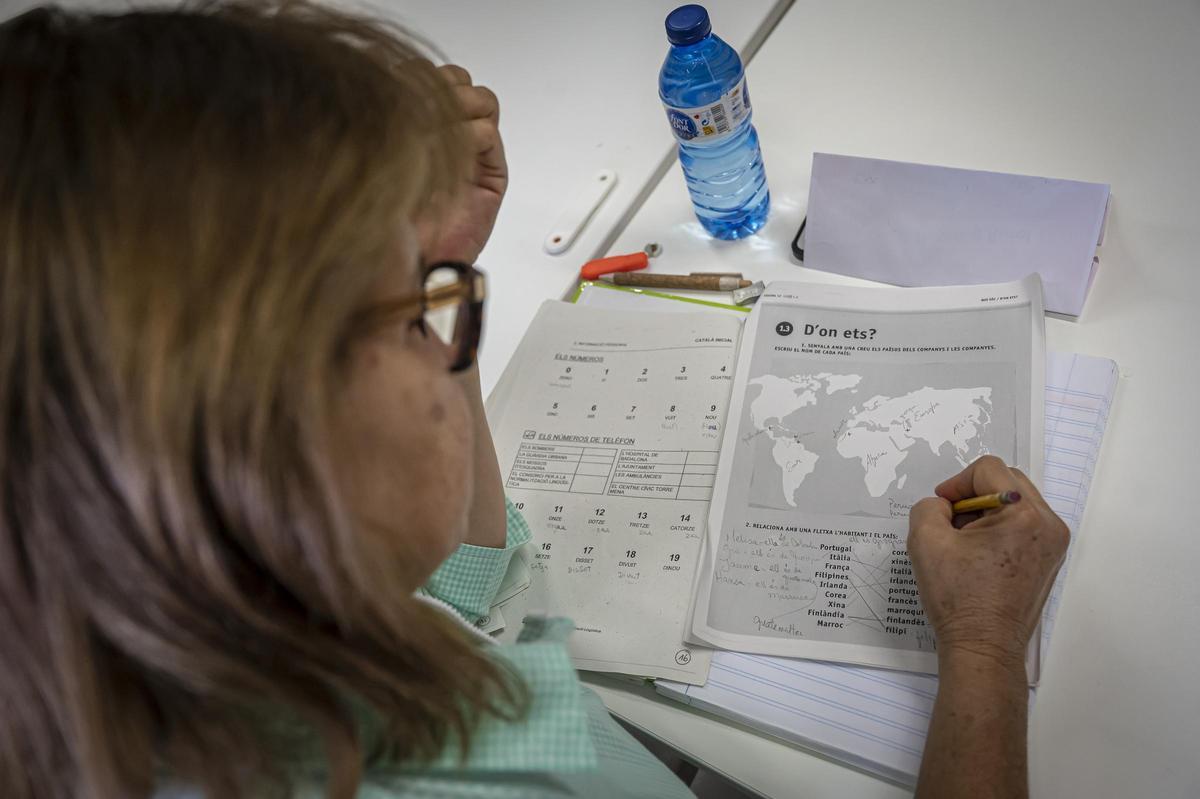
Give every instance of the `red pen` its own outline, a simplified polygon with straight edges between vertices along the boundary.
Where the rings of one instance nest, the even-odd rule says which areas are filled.
[[[661,248],[656,242],[647,245],[643,251],[624,255],[610,256],[589,261],[580,270],[580,280],[595,281],[603,275],[620,272],[628,272],[644,269],[648,266],[649,258],[657,256],[661,252]]]

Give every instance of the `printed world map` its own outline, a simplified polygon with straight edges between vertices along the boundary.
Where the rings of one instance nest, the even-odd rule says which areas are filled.
[[[935,484],[989,450],[990,432],[995,413],[994,389],[916,368],[887,374],[886,381],[875,375],[817,372],[784,376],[769,373],[749,380],[748,411],[758,452],[752,489],[752,503],[769,507],[802,507],[808,510],[890,516],[889,506],[908,506],[913,498],[929,494]],[[882,382],[903,391],[878,393]]]

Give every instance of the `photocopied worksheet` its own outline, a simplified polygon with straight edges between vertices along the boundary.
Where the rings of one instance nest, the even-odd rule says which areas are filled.
[[[789,283],[771,283],[747,322],[741,346],[691,618],[689,641],[742,652],[818,659],[925,672],[936,672],[936,643],[923,612],[905,542],[911,505],[983,454],[996,454],[1040,483],[1043,454],[1044,324],[1041,283],[1035,274],[1019,282],[978,286],[900,289]]]
[[[489,406],[504,488],[533,530],[528,609],[572,618],[577,627],[568,644],[577,668],[702,683],[708,674],[708,650],[684,643],[685,622],[717,469],[742,320],[709,313],[652,314],[549,302],[543,304],[523,340],[502,403]]]

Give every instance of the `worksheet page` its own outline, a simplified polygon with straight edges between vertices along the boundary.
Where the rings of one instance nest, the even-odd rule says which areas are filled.
[[[684,643],[685,622],[717,469],[742,319],[710,313],[646,313],[549,302],[542,306],[518,351],[519,362],[500,406],[493,405],[493,431],[506,492],[533,529],[529,610],[573,618],[577,628],[568,645],[577,668],[703,683],[708,671],[708,650]]]
[[[1041,284],[1036,275],[1016,283],[981,286],[905,289],[774,283],[746,322],[691,622],[691,640],[726,649],[932,672],[936,670],[936,642],[926,621],[905,547],[910,507],[942,481],[984,454],[995,454],[1040,480],[1043,424],[1044,338]]]

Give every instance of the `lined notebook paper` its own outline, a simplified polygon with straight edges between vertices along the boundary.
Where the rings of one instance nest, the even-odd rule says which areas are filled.
[[[713,655],[709,680],[703,687],[658,680],[658,692],[720,716],[726,717],[908,786],[915,783],[937,687],[936,676],[719,651]],[[1117,365],[1109,360],[1079,355],[1047,352],[1045,474],[1043,493],[1051,507],[1066,521],[1072,532],[1072,550],[1078,535],[1117,380]],[[1046,657],[1071,556],[1071,550],[1043,612],[1041,657]]]

